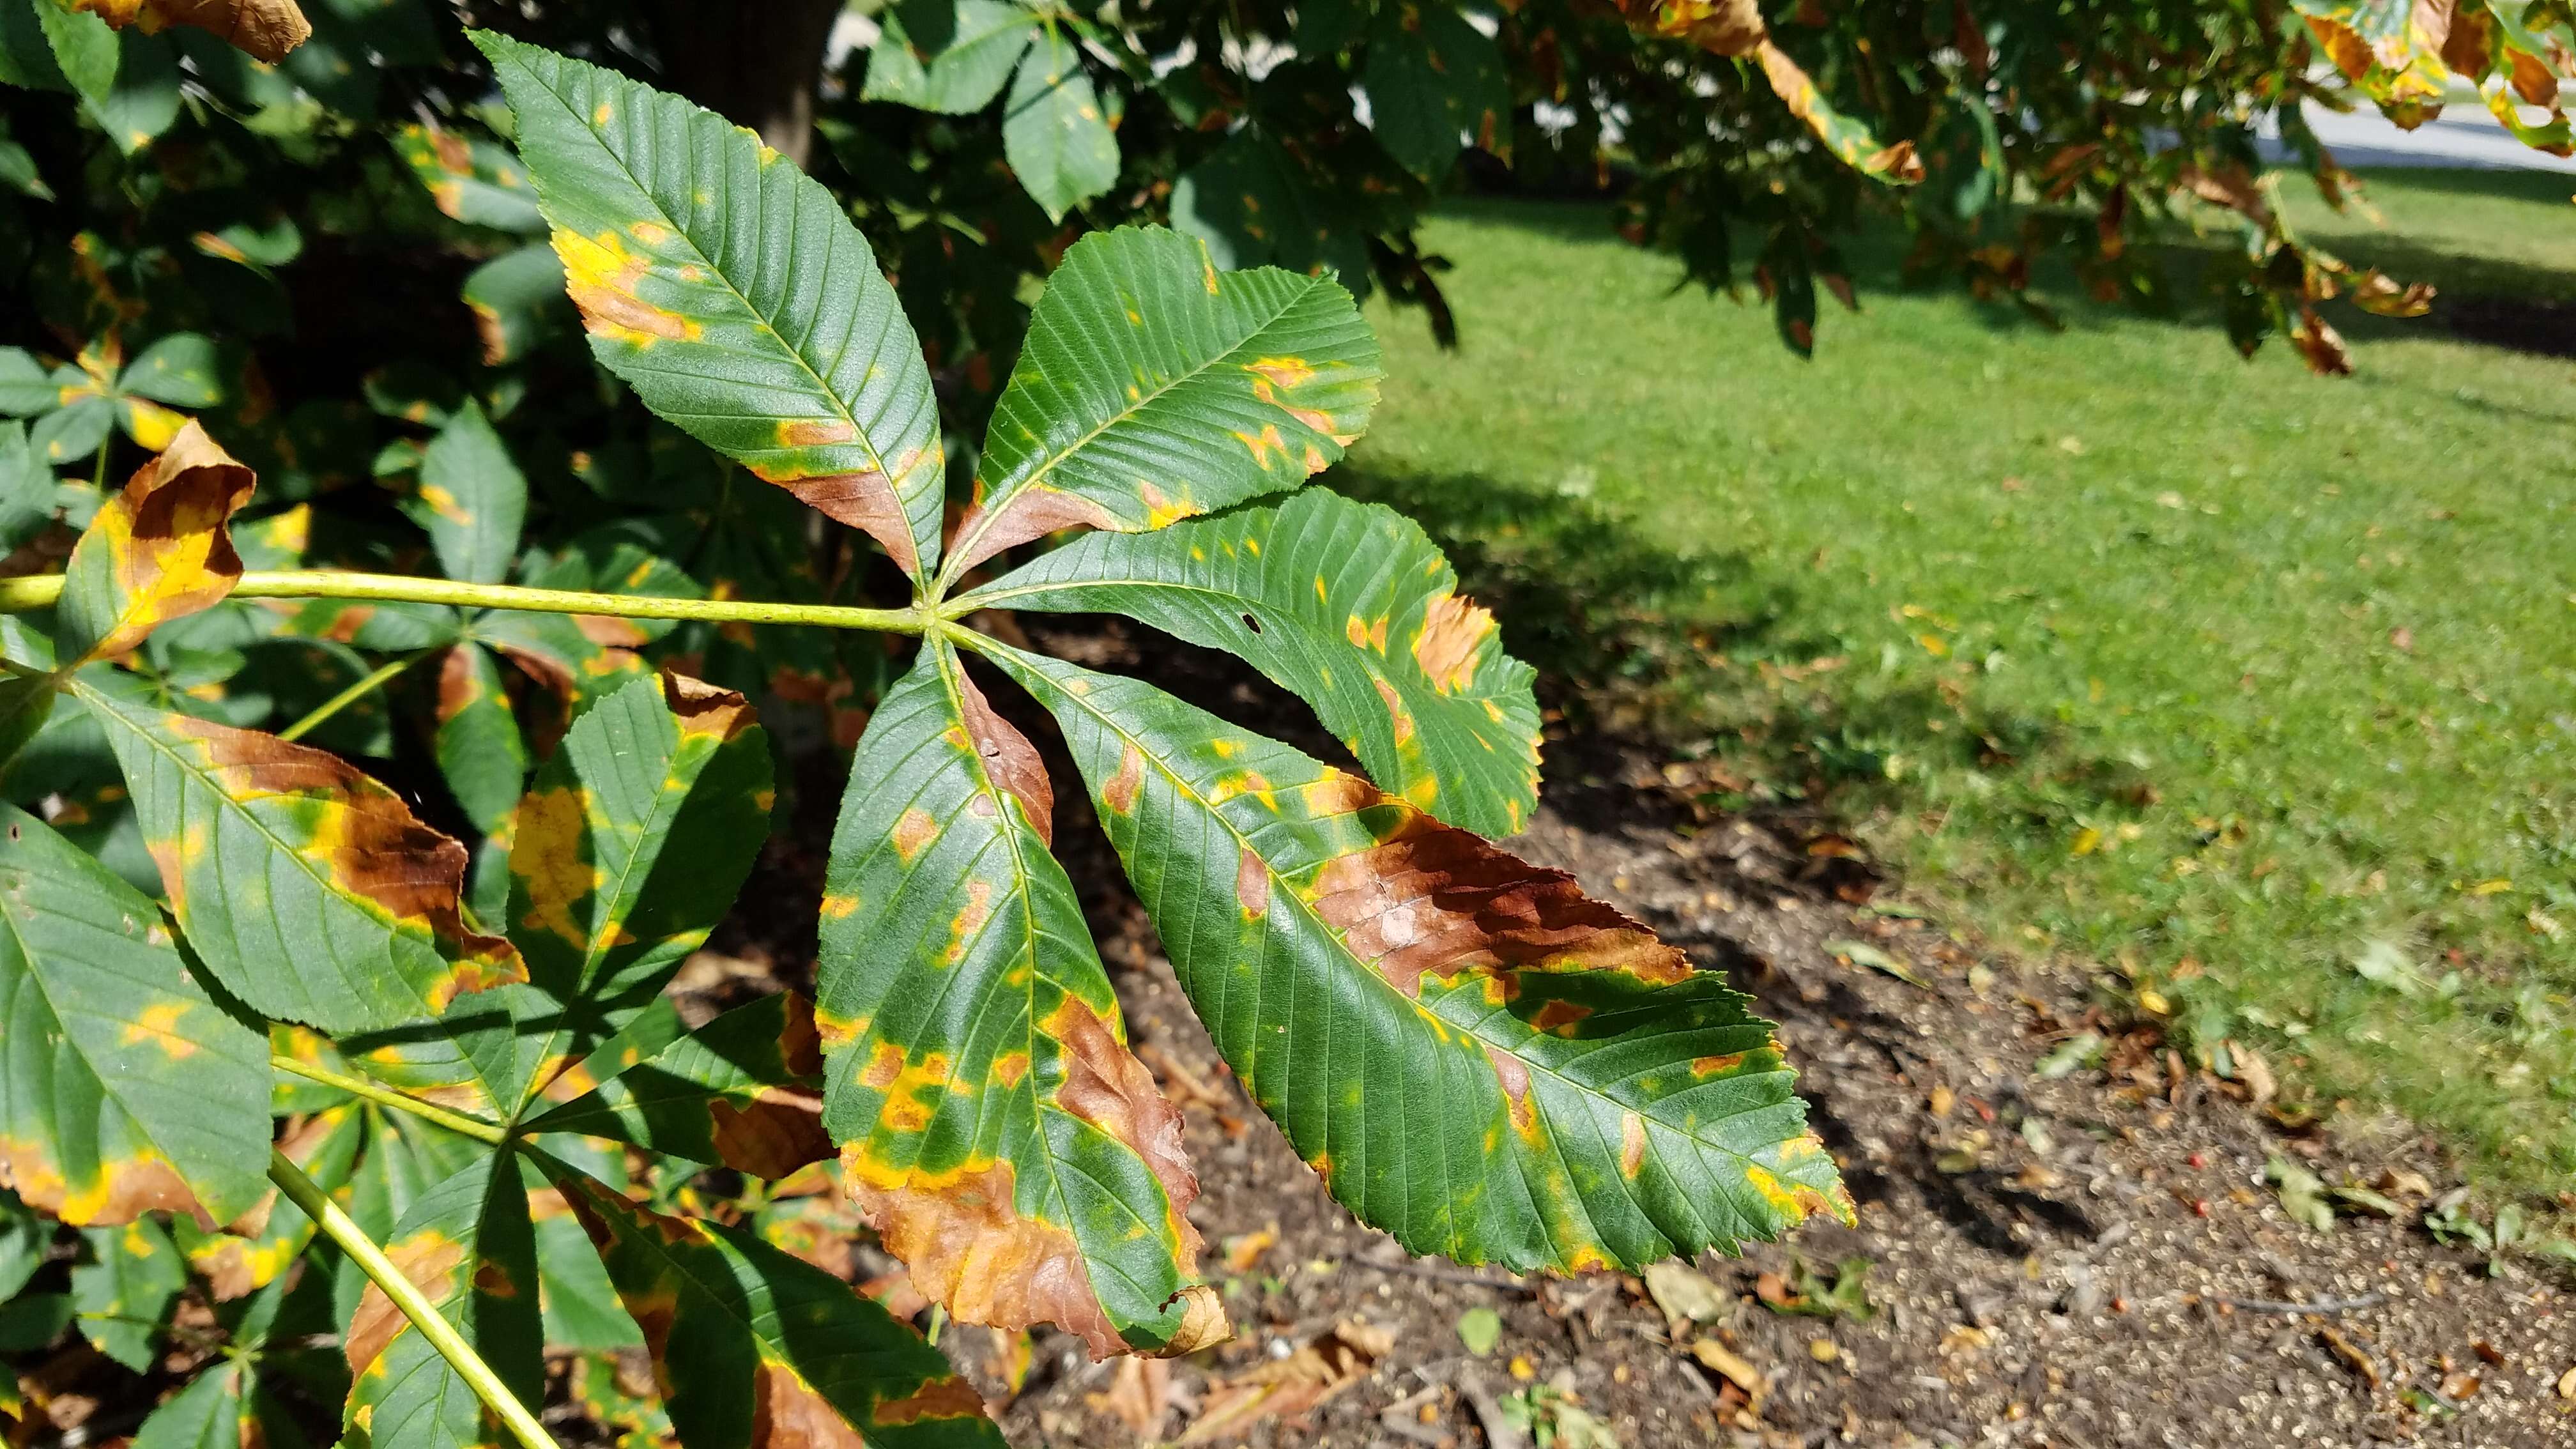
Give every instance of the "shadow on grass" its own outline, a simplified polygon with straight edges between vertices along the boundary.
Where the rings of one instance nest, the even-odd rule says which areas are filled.
[[[1509,650],[1538,669],[1541,703],[1561,721],[1574,748],[1550,747],[1549,800],[1580,825],[1612,820],[1633,806],[1633,788],[1590,770],[1588,744],[1721,759],[1747,788],[1719,791],[1708,803],[1726,809],[1816,808],[1848,790],[1867,804],[1907,804],[1893,763],[1992,770],[2043,757],[2051,761],[2050,793],[2088,804],[2129,801],[2141,787],[2135,766],[2083,756],[2055,721],[1994,711],[1934,683],[1893,678],[1822,621],[1833,616],[1809,596],[1821,584],[1738,551],[1683,552],[1660,545],[1649,531],[1586,500],[1482,477],[1344,467],[1329,480],[1337,491],[1397,508],[1421,523],[1457,567],[1463,590],[1496,612]]]

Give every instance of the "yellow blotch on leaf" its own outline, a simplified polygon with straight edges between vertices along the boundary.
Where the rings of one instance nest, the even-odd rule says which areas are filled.
[[[642,299],[636,288],[651,269],[647,260],[634,254],[615,230],[603,231],[594,238],[560,228],[553,235],[554,246],[565,267],[567,291],[582,314],[587,330],[643,348],[659,340],[695,340],[703,334],[700,323]]]
[[[557,788],[534,791],[525,798],[518,815],[516,837],[509,859],[511,872],[522,882],[530,906],[521,923],[529,929],[550,931],[576,947],[587,946],[589,934],[571,913],[574,906],[590,897],[600,885],[600,872],[584,856],[587,828],[584,799],[578,790]]]

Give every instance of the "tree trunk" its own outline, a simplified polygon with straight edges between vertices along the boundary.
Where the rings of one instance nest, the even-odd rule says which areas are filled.
[[[655,42],[667,77],[679,92],[759,134],[763,141],[803,169],[810,157],[819,81],[830,33],[843,7],[842,0],[659,0],[652,10]]]

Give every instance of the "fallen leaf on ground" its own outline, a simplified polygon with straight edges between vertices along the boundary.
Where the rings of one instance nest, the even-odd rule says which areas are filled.
[[[2229,1038],[2224,1044],[2227,1048],[2236,1081],[2247,1090],[2249,1103],[2258,1110],[2270,1102],[2277,1094],[2276,1081],[2265,1059],[2255,1050]]]
[[[1459,1315],[1455,1326],[1460,1340],[1470,1353],[1480,1357],[1490,1354],[1498,1342],[1501,1325],[1498,1312],[1489,1307],[1470,1308]]]
[[[1728,1300],[1712,1281],[1684,1261],[1668,1259],[1646,1267],[1643,1277],[1648,1293],[1666,1316],[1669,1332],[1676,1343],[1686,1337],[1690,1325],[1721,1322],[1727,1315]]]
[[[2068,1038],[2040,1059],[2033,1067],[2034,1075],[2047,1080],[2061,1079],[2077,1071],[2100,1066],[2107,1054],[2107,1043],[2099,1033],[2085,1031]]]
[[[2352,968],[2366,980],[2409,996],[2420,994],[2430,985],[2401,948],[2385,940],[2373,940],[2351,958]]]
[[[1159,1440],[1172,1406],[1170,1361],[1131,1356],[1120,1359],[1107,1392],[1085,1395],[1090,1408],[1117,1417],[1146,1441]]]
[[[1824,943],[1823,950],[1850,963],[1876,970],[1920,989],[1931,990],[1931,985],[1908,966],[1878,947],[1865,942],[1847,939],[1834,939]]]
[[[1224,1239],[1224,1260],[1229,1270],[1239,1274],[1250,1272],[1278,1239],[1278,1229],[1275,1221],[1257,1231]]]
[[[2319,1337],[2332,1353],[2361,1379],[2366,1387],[2372,1390],[2378,1389],[2382,1381],[2379,1370],[2371,1358],[2337,1329],[2329,1325],[2320,1328]]]
[[[2284,1156],[2275,1153],[2266,1164],[2265,1179],[2272,1184],[2284,1210],[2292,1219],[2321,1233],[2332,1232],[2334,1225],[2334,1209],[2325,1196],[2325,1184],[2314,1172]]]
[[[2576,1367],[2572,1367],[2557,1381],[2556,1390],[2559,1397],[2563,1399],[2576,1400]]]
[[[1757,1368],[1713,1339],[1701,1337],[1690,1345],[1692,1356],[1705,1367],[1733,1383],[1747,1394],[1756,1412],[1766,1388],[1764,1377]]]
[[[1177,1441],[1183,1445],[1201,1443],[1233,1433],[1259,1418],[1299,1416],[1367,1377],[1394,1345],[1390,1332],[1359,1320],[1347,1320],[1280,1359],[1268,1361],[1218,1382],[1209,1390],[1202,1415]]]

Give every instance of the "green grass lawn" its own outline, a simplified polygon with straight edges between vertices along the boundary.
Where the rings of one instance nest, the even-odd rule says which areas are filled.
[[[2159,321],[2050,292],[2065,332],[1950,294],[1901,292],[1889,251],[1855,253],[1864,311],[1824,317],[1813,362],[1782,351],[1765,308],[1675,291],[1676,265],[1617,243],[1592,206],[1478,202],[1447,212],[1425,239],[1459,264],[1446,281],[1466,345],[1444,356],[1415,317],[1371,306],[1389,351],[1384,410],[1339,485],[1415,512],[1501,609],[1507,642],[1582,689],[1582,707],[1662,730],[1677,755],[1714,755],[1758,796],[1823,796],[1945,918],[2007,948],[2095,962],[2202,1042],[2258,1042],[2293,1095],[2396,1110],[2445,1133],[2489,1184],[2563,1187],[2576,1165],[2576,362],[2459,342],[2438,319],[2399,323],[2338,311],[2360,371],[2344,381],[2307,376],[2283,343],[2244,363],[2206,314]],[[2379,176],[2370,191],[2387,224],[2302,213],[2334,250],[2462,295],[2576,297],[2576,180],[2460,173]],[[2174,247],[2186,293],[2192,241]]]

